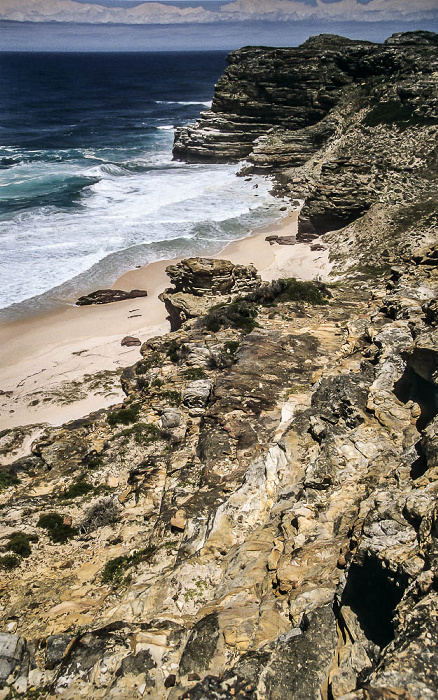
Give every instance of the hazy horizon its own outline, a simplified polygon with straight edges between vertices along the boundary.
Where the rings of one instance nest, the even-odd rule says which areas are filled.
[[[438,32],[438,22],[407,22],[401,21],[371,22],[336,22],[318,21],[282,22],[241,22],[222,24],[211,24],[207,27],[201,24],[167,25],[96,25],[68,23],[41,23],[0,21],[0,52],[77,52],[111,52],[200,51],[228,51],[246,45],[297,46],[310,36],[322,33],[335,33],[354,39],[362,39],[380,43],[393,33],[402,31],[429,30]]]

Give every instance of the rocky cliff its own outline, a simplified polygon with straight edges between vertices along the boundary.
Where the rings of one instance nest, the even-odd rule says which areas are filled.
[[[1,472],[2,495],[0,680],[5,686],[0,697],[125,698],[247,700],[431,700],[437,696],[438,510],[438,348],[436,194],[436,36],[425,33],[392,37],[384,46],[329,38],[312,40],[295,50],[247,49],[232,54],[230,68],[219,84],[208,126],[190,127],[177,138],[177,150],[185,137],[224,157],[232,123],[243,136],[234,156],[252,154],[253,167],[272,168],[283,193],[304,198],[301,233],[324,233],[320,244],[329,248],[335,271],[331,285],[283,280],[262,284],[253,268],[196,258],[171,267],[165,300],[179,330],[144,343],[139,363],[123,372],[124,404],[43,433],[28,455]],[[281,77],[281,90],[272,91],[273,75]],[[253,88],[247,82],[249,61]]]

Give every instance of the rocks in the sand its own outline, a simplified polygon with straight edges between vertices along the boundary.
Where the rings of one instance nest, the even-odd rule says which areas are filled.
[[[272,245],[276,243],[280,245],[294,245],[296,242],[296,237],[294,236],[287,236],[269,235],[264,239]]]
[[[115,289],[102,289],[83,296],[76,301],[76,305],[82,306],[87,305],[91,305],[106,304],[141,297],[147,297],[147,290],[134,289],[129,292]]]
[[[141,346],[141,342],[138,338],[131,336],[126,336],[121,340],[121,345],[124,347],[132,347]]]

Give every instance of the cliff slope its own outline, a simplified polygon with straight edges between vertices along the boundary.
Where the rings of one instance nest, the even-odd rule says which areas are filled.
[[[305,198],[300,235],[326,231],[317,244],[329,249],[334,266],[333,283],[261,282],[254,268],[195,258],[170,267],[171,288],[163,295],[175,332],[144,343],[140,362],[122,374],[125,404],[45,432],[28,455],[1,472],[2,554],[0,665],[1,697],[136,698],[210,700],[373,700],[378,699],[431,700],[437,696],[438,624],[437,492],[438,488],[438,246],[436,236],[436,127],[431,109],[436,91],[436,36],[422,33],[394,38],[383,47],[335,38],[313,40],[295,50],[245,49],[232,55],[230,68],[218,87],[210,123],[219,117],[240,129],[253,166],[273,169],[282,192]],[[299,109],[284,110],[283,92],[271,95],[273,55],[279,75],[289,76],[291,56],[302,56],[306,56],[306,79],[294,88]],[[410,95],[410,118],[383,120],[373,91],[399,102],[402,83]],[[255,57],[253,105],[236,121],[237,90],[248,96],[247,57]],[[368,95],[357,66],[368,64],[382,67]],[[289,154],[318,131],[326,135],[295,163]],[[202,125],[184,131],[203,141]],[[255,123],[266,131],[254,146]],[[207,142],[225,143],[208,128]],[[267,115],[261,89],[272,105]],[[234,83],[226,98],[222,86]]]

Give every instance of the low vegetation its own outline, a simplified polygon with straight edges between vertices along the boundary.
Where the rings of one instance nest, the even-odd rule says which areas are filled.
[[[121,437],[133,437],[137,444],[148,445],[163,437],[162,431],[154,424],[149,424],[142,422],[140,422],[124,430],[120,434]]]
[[[132,404],[131,406],[125,407],[108,413],[107,418],[108,423],[113,427],[118,424],[128,425],[137,421],[139,417],[140,409],[140,404]]]
[[[20,559],[16,556],[8,554],[0,557],[0,570],[12,570],[17,567],[20,563]]]
[[[20,483],[20,479],[14,474],[8,471],[0,470],[0,492],[5,489]]]
[[[41,515],[38,521],[37,526],[47,530],[50,539],[55,543],[64,544],[66,542],[77,534],[77,530],[64,522],[64,517],[55,512]]]
[[[31,542],[36,542],[38,539],[38,537],[34,535],[29,535],[23,532],[19,531],[9,536],[9,541],[6,547],[7,550],[21,557],[26,558],[30,556],[31,552]]]
[[[95,487],[82,479],[77,481],[72,484],[60,495],[60,499],[74,499],[78,498],[95,491]]]
[[[182,376],[186,379],[192,381],[203,379],[207,376],[205,371],[201,368],[197,368],[193,367],[182,372]]]
[[[213,306],[202,320],[202,322],[206,329],[212,332],[217,332],[222,328],[233,328],[241,330],[245,333],[250,333],[254,328],[258,326],[256,319],[258,312],[257,306],[245,298],[241,297],[228,304],[223,303]]]
[[[102,573],[102,582],[105,584],[111,584],[115,586],[119,585],[125,581],[125,573],[131,568],[141,563],[150,559],[157,550],[157,546],[149,546],[130,555],[122,555],[108,561],[105,566]]]
[[[230,303],[224,303],[213,306],[201,320],[201,324],[208,330],[212,332],[217,332],[222,328],[234,328],[248,334],[259,325],[256,320],[259,311],[258,306],[271,306],[278,303],[291,302],[299,302],[317,305],[326,304],[330,295],[328,288],[323,283],[298,281],[294,278],[286,278],[263,284],[256,290],[244,296],[238,297]]]

